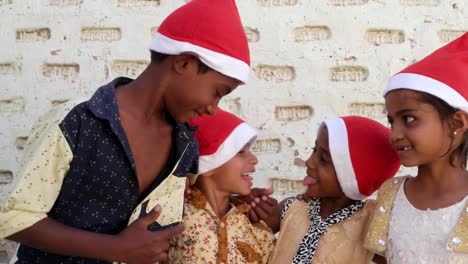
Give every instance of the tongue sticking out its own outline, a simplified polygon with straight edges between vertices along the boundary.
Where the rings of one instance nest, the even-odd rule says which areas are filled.
[[[308,176],[306,176],[303,181],[303,184],[306,185],[313,185],[318,183],[318,181],[317,180],[312,178]]]

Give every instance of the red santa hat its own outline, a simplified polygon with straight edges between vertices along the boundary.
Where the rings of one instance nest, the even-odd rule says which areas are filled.
[[[198,128],[194,133],[199,145],[199,167],[198,174],[202,174],[208,171],[218,168],[232,158],[247,144],[251,145],[255,142],[257,135],[256,130],[250,126],[241,119],[234,115],[219,108],[218,107],[214,115],[204,115],[191,120],[190,124]]]
[[[384,96],[392,90],[404,88],[428,93],[441,99],[455,108],[468,112],[468,104],[467,100],[468,96],[468,32],[457,39],[437,50],[425,58],[401,71],[397,74],[391,77],[384,92]]]
[[[364,117],[354,116],[347,116],[325,120],[324,123],[328,130],[329,145],[330,153],[339,183],[345,195],[354,200],[360,200],[364,199],[380,188],[384,181],[394,176],[400,166],[400,162],[397,154],[390,144],[390,130],[376,121]]]
[[[164,54],[177,55],[186,52],[196,54],[201,61],[211,68],[225,75],[232,77],[244,83],[248,80],[250,65],[250,59],[248,43],[235,2],[234,0],[193,0],[179,8],[169,15],[161,24],[151,44],[150,49]]]

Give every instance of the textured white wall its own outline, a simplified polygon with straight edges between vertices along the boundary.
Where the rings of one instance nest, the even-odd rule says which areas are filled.
[[[318,125],[323,119],[339,115],[356,114],[372,117],[385,123],[381,93],[389,76],[468,30],[468,0],[236,0],[250,42],[252,66],[251,81],[224,99],[221,106],[245,119],[260,130],[259,140],[254,149],[259,158],[255,182],[257,186],[274,186],[279,197],[299,191],[302,187],[299,181],[305,176],[303,161],[310,155]],[[20,159],[22,146],[27,138],[32,124],[53,105],[80,96],[88,97],[101,85],[119,75],[134,77],[145,67],[149,60],[148,47],[155,29],[168,13],[188,1],[177,0],[0,0],[0,150],[0,196],[2,200],[11,185]]]

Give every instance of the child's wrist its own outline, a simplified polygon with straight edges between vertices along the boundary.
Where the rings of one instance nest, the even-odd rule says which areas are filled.
[[[112,235],[114,236],[109,236],[109,240],[103,245],[102,252],[103,253],[102,257],[105,261],[112,262],[118,261],[119,262],[124,261],[125,255],[125,253],[127,249],[124,242],[119,235]]]

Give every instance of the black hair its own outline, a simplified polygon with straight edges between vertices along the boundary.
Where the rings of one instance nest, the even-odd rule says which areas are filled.
[[[150,49],[151,57],[151,63],[155,63],[157,64],[161,63],[167,58],[172,55],[162,53],[151,50]],[[204,63],[199,59],[197,57],[198,65],[198,73],[199,73],[203,74],[213,69],[211,68]]]
[[[424,103],[431,104],[437,111],[439,115],[441,121],[447,123],[450,130],[454,130],[454,125],[451,118],[459,109],[453,107],[443,100],[437,97],[430,94],[424,92],[420,92],[421,96],[419,96],[418,100]],[[456,158],[459,157],[460,159],[460,164],[465,170],[467,165],[468,153],[468,131],[464,131],[463,140],[459,146],[455,149],[453,151],[450,157],[450,162],[454,167],[459,164],[454,164]],[[451,150],[453,143],[453,138],[451,135],[451,141],[450,148],[447,153]]]

